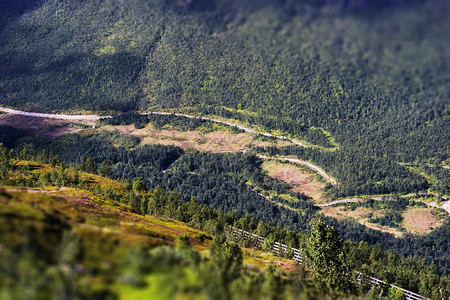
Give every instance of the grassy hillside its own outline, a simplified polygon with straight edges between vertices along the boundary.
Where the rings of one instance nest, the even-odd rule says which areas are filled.
[[[251,231],[268,238],[263,250],[275,241],[283,242],[291,247],[299,247],[313,262],[315,256],[310,253],[320,253],[324,248],[314,248],[313,235],[290,230],[261,221],[247,214],[241,217],[232,212],[212,209],[192,198],[187,202],[180,201],[184,195],[168,192],[161,188],[146,189],[143,179],[135,178],[132,184],[128,181],[115,181],[101,176],[83,172],[64,163],[60,164],[53,156],[49,157],[50,164],[19,160],[1,148],[0,155],[0,186],[1,254],[7,262],[0,271],[0,287],[4,296],[13,298],[22,297],[24,290],[33,295],[47,295],[51,293],[105,297],[110,294],[167,292],[171,296],[212,293],[218,297],[229,298],[230,293],[237,296],[244,295],[259,298],[274,293],[296,298],[299,292],[309,296],[326,293],[363,294],[369,291],[363,286],[357,289],[351,282],[351,270],[358,270],[425,295],[436,296],[449,284],[448,278],[433,264],[429,265],[424,257],[404,258],[394,252],[385,252],[364,242],[342,241],[335,230],[328,226],[339,245],[326,256],[337,261],[340,273],[326,271],[321,275],[316,267],[304,270],[296,268],[288,252],[271,254],[252,249],[238,247],[223,236],[229,225]],[[445,256],[444,240],[436,238],[436,249]],[[252,242],[241,240],[241,247],[252,247]],[[389,290],[371,290],[372,295],[385,293]],[[38,273],[43,273],[42,281],[35,279]],[[269,268],[261,275],[260,268]],[[173,283],[168,291],[167,280]],[[86,286],[85,281],[97,283]],[[344,274],[343,278],[337,279],[338,274]],[[271,260],[279,271],[270,265]],[[163,275],[172,274],[176,279]],[[151,291],[145,290],[148,283]]]
[[[193,297],[207,299],[213,289],[217,289],[215,296],[223,297],[220,282],[211,282],[205,274],[212,275],[222,270],[214,265],[214,253],[209,254],[213,236],[184,223],[169,218],[138,214],[127,204],[101,196],[99,192],[109,186],[121,197],[125,197],[124,185],[96,175],[80,173],[80,182],[86,182],[88,189],[48,186],[37,188],[6,186],[0,187],[0,254],[3,262],[0,271],[0,296],[4,299],[31,298],[38,299],[67,297],[77,299],[92,297],[99,299],[120,298],[129,299],[130,295],[157,299]],[[291,260],[253,249],[243,248],[242,261],[236,261],[236,273],[226,289],[235,296],[258,296],[251,289],[257,286],[246,287],[248,280],[259,278],[261,284],[269,284],[270,280],[280,280],[278,286],[280,292],[286,291],[286,296],[293,297],[293,289],[300,289],[304,295],[315,295],[327,292],[314,287],[310,281],[304,279],[303,283],[292,285],[295,263]],[[35,173],[44,173],[51,167],[31,162],[20,161],[17,166],[27,166]],[[272,287],[266,286],[260,292],[260,296],[273,294]],[[11,178],[24,176],[23,172],[16,172]],[[270,270],[270,275],[261,273],[267,266]]]
[[[43,163],[51,163],[74,164],[77,169],[131,182],[140,178],[146,187],[152,189],[159,185],[167,190],[179,192],[181,202],[188,203],[194,196],[198,202],[211,208],[234,213],[241,217],[247,214],[256,220],[279,225],[300,232],[309,231],[309,221],[322,212],[315,204],[321,200],[308,197],[317,197],[306,190],[298,189],[289,181],[284,182],[277,179],[284,179],[273,173],[265,173],[268,165],[251,153],[213,153],[184,150],[172,146],[148,145],[136,137],[116,132],[105,132],[102,127],[94,129],[86,129],[76,134],[70,134],[54,137],[55,134],[45,138],[31,130],[8,127],[0,135],[3,140],[10,141],[15,145],[16,155],[22,159],[36,159]],[[377,244],[384,250],[393,250],[405,257],[417,255],[423,255],[429,263],[434,262],[443,274],[448,274],[448,222],[439,223],[431,229],[423,228],[428,234],[421,236],[416,235],[414,229],[401,232],[402,238],[397,238],[390,234],[381,231],[397,233],[396,227],[405,227],[398,221],[390,222],[390,210],[379,210],[376,206],[361,210],[371,210],[373,215],[368,217],[369,223],[356,218],[341,218],[339,210],[324,209],[325,216],[332,216],[338,218],[327,218],[327,223],[334,226],[346,240],[357,242],[363,241],[373,245]],[[37,174],[28,177],[25,183],[32,186],[48,182],[59,184],[71,182],[72,178],[60,177],[51,170],[44,177]],[[399,203],[393,203],[395,215],[401,214],[410,206],[414,207],[414,201],[409,204],[408,199],[415,196],[403,195]],[[325,195],[336,193],[336,188],[326,185]],[[249,223],[249,228],[257,229],[257,221]],[[366,171],[381,173],[382,171],[372,167]],[[23,181],[8,181],[13,185],[21,185]],[[289,177],[295,181],[296,172],[290,172]],[[404,167],[398,165],[394,172],[401,172]],[[59,129],[50,126],[46,129],[50,132]],[[141,211],[141,205],[138,199],[135,204]],[[387,184],[393,184],[388,179],[384,179]],[[410,182],[405,175],[404,182]],[[398,195],[390,195],[397,200]],[[362,224],[352,221],[358,219]],[[110,191],[106,195],[115,195]],[[378,223],[393,225],[385,226]]]

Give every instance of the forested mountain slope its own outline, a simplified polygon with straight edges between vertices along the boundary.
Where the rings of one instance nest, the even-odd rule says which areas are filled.
[[[259,221],[300,232],[309,232],[309,222],[320,214],[319,208],[304,194],[290,190],[290,186],[269,176],[262,168],[263,161],[252,153],[213,153],[185,150],[172,146],[139,144],[139,138],[115,132],[96,132],[92,129],[86,129],[78,133],[55,136],[42,134],[8,126],[0,126],[0,140],[5,141],[8,147],[14,148],[21,159],[35,159],[46,162],[58,162],[58,157],[65,165],[72,164],[87,172],[100,174],[122,180],[141,180],[143,185],[150,189],[160,186],[180,193],[180,201],[187,203],[192,197],[201,204],[213,209],[218,209],[247,218],[246,230],[255,230]],[[356,242],[366,242],[370,245],[378,245],[381,249],[394,251],[404,257],[422,256],[429,264],[436,265],[442,275],[448,275],[450,270],[448,262],[449,248],[449,227],[448,216],[442,225],[424,236],[413,235],[406,232],[400,239],[391,234],[371,229],[354,221],[324,218],[328,224],[333,225],[346,240]],[[399,222],[392,215],[397,216],[406,210],[416,206],[415,200],[401,199],[395,202],[387,202],[379,204],[390,209],[388,214],[373,222],[394,225]],[[273,195],[269,200],[262,193],[268,192]]]
[[[30,110],[76,110],[115,111],[172,109],[185,112],[221,115],[316,142],[324,140],[323,131],[329,133],[341,147],[339,153],[329,154],[314,149],[307,155],[342,178],[341,196],[359,193],[411,192],[424,188],[424,182],[400,166],[397,162],[448,162],[449,152],[449,64],[450,22],[447,17],[450,11],[446,1],[250,1],[217,1],[133,0],[123,4],[120,0],[96,1],[42,1],[1,3],[5,11],[0,32],[0,95],[2,104]],[[450,189],[441,183],[441,192],[445,194]],[[368,174],[365,170],[374,168],[378,171]]]
[[[437,0],[358,1],[228,0],[103,0],[41,0],[37,1],[1,1],[0,34],[0,105],[29,111],[82,112],[94,111],[104,115],[125,112],[173,111],[232,120],[261,131],[284,135],[323,147],[303,148],[296,145],[281,147],[255,147],[252,151],[261,155],[293,156],[315,163],[336,179],[338,185],[325,187],[335,197],[375,194],[406,194],[432,191],[436,196],[450,195],[449,177],[450,149],[450,50],[450,3]],[[141,179],[151,189],[161,184],[165,189],[180,192],[182,202],[187,203],[193,197],[210,208],[236,212],[239,217],[248,213],[262,221],[301,231],[309,230],[309,222],[316,214],[317,207],[303,194],[291,194],[299,200],[293,203],[275,197],[269,201],[257,192],[259,188],[289,195],[289,187],[267,176],[261,168],[261,160],[249,153],[221,154],[187,151],[171,146],[139,145],[140,140],[133,136],[108,134],[98,135],[94,132],[43,137],[32,130],[0,125],[0,141],[25,157],[51,152],[64,162],[117,179]],[[406,236],[398,239],[349,221],[338,221],[331,218],[326,221],[334,225],[345,239],[379,246],[384,250],[392,249],[405,257],[422,255],[428,263],[434,262],[442,275],[449,275],[449,221],[426,236]],[[169,124],[179,123],[189,129],[198,125],[169,116],[154,118],[127,113],[125,123],[145,126],[146,122]],[[396,214],[377,221],[392,223]]]

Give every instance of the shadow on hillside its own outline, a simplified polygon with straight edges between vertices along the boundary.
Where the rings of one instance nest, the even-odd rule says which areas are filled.
[[[387,9],[400,8],[404,8],[423,3],[425,0],[305,0],[301,1],[291,0],[254,0],[240,1],[218,0],[184,0],[183,11],[186,12],[192,11],[209,12],[215,11],[218,13],[250,13],[257,10],[270,8],[283,10],[287,15],[308,14],[323,9],[335,9],[342,13],[353,13],[367,15],[375,15]]]
[[[8,23],[13,22],[25,13],[29,11],[33,10],[41,6],[44,2],[44,0],[16,0],[12,1],[4,0],[0,0],[0,33],[4,27],[5,28]]]
[[[2,104],[20,107],[26,106],[31,110],[39,111],[43,108],[51,110],[70,107],[97,110],[104,110],[117,109],[123,111],[136,109],[138,99],[134,96],[139,89],[137,79],[142,63],[142,58],[126,52],[121,52],[97,56],[93,54],[75,53],[64,55],[55,55],[51,48],[45,48],[44,44],[42,47],[36,46],[25,52],[17,53],[4,62],[3,68],[0,68],[0,81],[5,83],[4,88],[0,94]]]
[[[2,0],[4,1],[0,1],[0,10],[2,13],[3,17],[18,17],[25,13],[26,12],[34,9],[39,7],[40,6],[44,3],[44,0],[24,0],[6,1]]]

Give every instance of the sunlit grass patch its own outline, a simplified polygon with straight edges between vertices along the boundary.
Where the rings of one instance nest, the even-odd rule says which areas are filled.
[[[313,199],[315,203],[321,203],[326,200],[326,196],[323,190],[325,183],[317,179],[317,175],[308,169],[297,166],[287,163],[283,163],[272,160],[266,160],[262,165],[263,170],[265,170],[269,176],[286,183],[291,186],[292,191],[303,193]]]
[[[402,227],[408,232],[421,235],[430,233],[433,230],[443,225],[447,214],[439,212],[433,208],[410,207],[402,214],[403,218]]]

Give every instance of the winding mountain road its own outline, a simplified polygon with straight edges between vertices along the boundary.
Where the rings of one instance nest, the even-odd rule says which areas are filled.
[[[45,113],[29,112],[12,109],[1,107],[0,106],[0,111],[11,114],[41,118],[58,119],[73,121],[78,121],[82,120],[91,121],[96,121],[102,118],[110,118],[110,116],[88,115],[79,115],[57,114],[49,114]]]
[[[302,160],[294,158],[284,157],[271,157],[263,155],[257,155],[258,158],[265,159],[271,159],[280,161],[293,162],[293,163],[305,166],[313,170],[317,173],[328,182],[333,185],[337,185],[337,181],[325,172],[324,170],[317,166],[307,161]]]
[[[274,135],[266,132],[259,132],[253,129],[236,123],[212,118],[208,117],[202,117],[191,115],[178,113],[162,112],[151,112],[147,113],[141,113],[144,115],[174,115],[178,117],[183,117],[191,119],[196,119],[214,122],[219,123],[238,128],[248,133],[289,141],[296,145],[307,148],[311,147],[299,141],[285,136],[278,135]],[[83,120],[92,121],[96,121],[102,118],[111,118],[111,116],[101,116],[92,114],[90,115],[80,115],[58,114],[39,113],[35,112],[29,112],[18,110],[2,107],[0,107],[0,111],[12,114],[42,118],[59,119],[72,121]]]
[[[429,206],[443,209],[448,212],[449,216],[450,214],[450,200],[448,200],[444,202],[443,203],[440,207],[435,201],[430,202],[420,201],[423,203]]]
[[[236,123],[207,117],[200,117],[192,115],[178,113],[160,112],[149,112],[142,115],[174,115],[178,117],[183,117],[191,119],[199,119],[219,123],[235,127],[249,133],[289,141],[301,147],[309,147],[301,142],[285,136],[275,135],[264,132],[259,132],[253,129]],[[111,118],[111,116],[87,115],[52,114],[45,113],[29,112],[7,108],[0,106],[0,111],[12,114],[42,118],[59,119],[71,121],[96,121],[102,118]],[[305,166],[315,171],[327,181],[334,185],[338,183],[329,175],[321,168],[309,162],[294,158],[282,157],[269,157],[262,155],[256,155],[262,159],[273,159],[281,161],[293,162],[293,163]]]
[[[251,134],[258,135],[284,140],[290,141],[292,143],[302,147],[309,148],[311,147],[295,139],[280,135],[275,135],[265,132],[259,132],[251,128],[232,122],[216,119],[208,117],[200,117],[192,115],[178,113],[160,112],[151,112],[145,114],[164,115],[174,115],[178,117],[183,117],[191,119],[196,119],[214,122],[224,124],[230,126],[235,127],[244,131]]]

